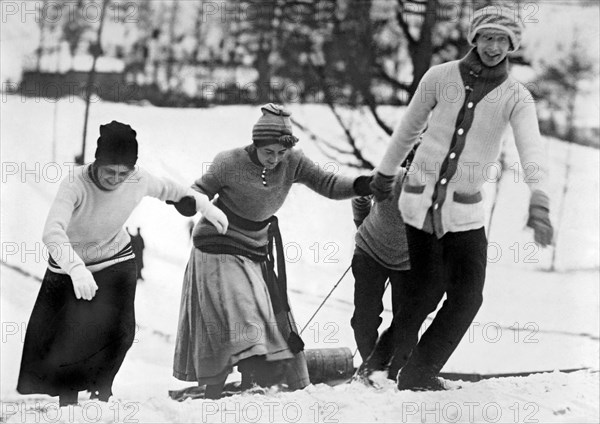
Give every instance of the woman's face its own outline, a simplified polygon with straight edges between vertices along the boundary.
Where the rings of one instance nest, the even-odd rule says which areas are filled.
[[[278,143],[272,144],[260,147],[257,147],[257,154],[259,162],[266,168],[271,170],[275,168],[285,157],[288,153],[289,149],[285,147]]]
[[[489,67],[494,67],[504,60],[510,48],[510,38],[505,32],[497,30],[484,29],[477,35],[476,43],[477,51],[483,63]]]
[[[107,190],[115,190],[121,184],[133,173],[134,169],[122,164],[112,164],[110,165],[101,165],[97,166],[97,177],[100,185]]]

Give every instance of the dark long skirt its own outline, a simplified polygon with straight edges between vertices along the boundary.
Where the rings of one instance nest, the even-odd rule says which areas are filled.
[[[112,266],[92,274],[99,288],[91,301],[75,298],[71,279],[68,275],[58,274],[48,270],[45,275],[27,327],[17,389],[20,394],[40,393],[56,396],[62,393],[86,390],[99,390],[110,391],[116,374],[134,340],[135,328],[134,302],[136,286],[136,261],[132,259]]]

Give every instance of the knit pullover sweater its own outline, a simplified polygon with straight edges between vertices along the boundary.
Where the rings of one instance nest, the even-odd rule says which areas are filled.
[[[399,206],[405,223],[441,238],[447,232],[460,232],[484,227],[485,217],[481,189],[487,175],[500,154],[502,138],[509,125],[512,127],[519,156],[525,170],[524,179],[532,192],[538,190],[547,193],[547,165],[532,96],[524,86],[508,75],[508,59],[493,68],[484,66],[474,48],[461,60],[434,66],[425,74],[399,125],[394,130],[387,153],[378,169],[382,174],[393,175],[427,124],[422,140],[408,173],[399,202]]]
[[[178,201],[187,194],[190,188],[154,176],[140,167],[136,167],[134,172],[113,191],[102,190],[93,180],[92,163],[75,168],[73,173],[62,181],[48,215],[43,232],[43,241],[50,253],[49,268],[53,272],[70,274],[77,266],[86,266],[90,272],[96,272],[116,263],[130,259],[134,257],[131,247],[129,234],[124,230],[123,225],[144,196],[151,196],[163,201],[169,200]]]
[[[218,194],[218,202],[237,216],[250,221],[257,222],[265,221],[276,213],[283,204],[293,184],[300,183],[320,194],[331,199],[347,199],[356,195],[353,187],[354,179],[325,171],[306,157],[300,149],[292,148],[282,161],[272,170],[265,170],[258,160],[255,147],[252,145],[222,152],[217,155],[206,173],[193,184],[192,188],[212,198]],[[194,245],[201,250],[212,253],[218,252],[227,253],[234,251],[240,254],[249,256],[256,255],[264,256],[267,252],[268,236],[268,227],[252,230],[238,226],[230,219],[228,230],[224,235],[218,234],[215,227],[203,218],[195,227],[193,233]]]
[[[398,205],[403,179],[406,172],[402,167],[395,179],[391,197],[382,201],[373,201],[373,196],[365,196],[352,199],[352,204],[354,220],[361,223],[357,231],[355,238],[356,245],[381,265],[392,270],[410,270],[409,254],[404,222],[398,209]]]

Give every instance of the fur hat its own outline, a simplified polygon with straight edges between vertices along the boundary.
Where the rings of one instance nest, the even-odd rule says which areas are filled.
[[[496,6],[488,6],[476,11],[472,17],[468,36],[468,40],[471,45],[475,45],[475,40],[479,31],[485,29],[495,29],[505,32],[509,37],[511,44],[511,50],[516,51],[519,47],[521,39],[522,27],[518,18],[517,12],[504,7]]]
[[[279,143],[288,148],[294,146],[298,139],[292,135],[292,126],[290,118],[291,113],[282,106],[270,103],[261,107],[262,116],[258,119],[257,123],[253,126],[252,135],[252,139],[256,147],[260,147],[271,144]]]
[[[136,132],[128,125],[113,120],[111,123],[100,126],[100,136],[97,142],[97,148],[95,154],[96,164],[103,165],[122,164],[132,168],[135,164],[138,157],[138,144],[136,138]]]

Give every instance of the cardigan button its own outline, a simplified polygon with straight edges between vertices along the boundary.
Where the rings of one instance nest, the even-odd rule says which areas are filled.
[[[469,102],[467,105],[467,106],[470,110],[473,106],[473,102]]]
[[[461,135],[465,132],[464,131],[461,127],[460,129],[458,129],[457,133],[459,134],[457,135]]]
[[[442,184],[440,185],[445,185],[447,183],[447,179],[446,178],[442,178],[440,182]]]
[[[454,159],[456,157],[456,153],[453,152],[449,155],[450,159]]]
[[[439,208],[439,204],[437,202],[436,205],[435,203],[433,207],[435,211],[436,210]]]

